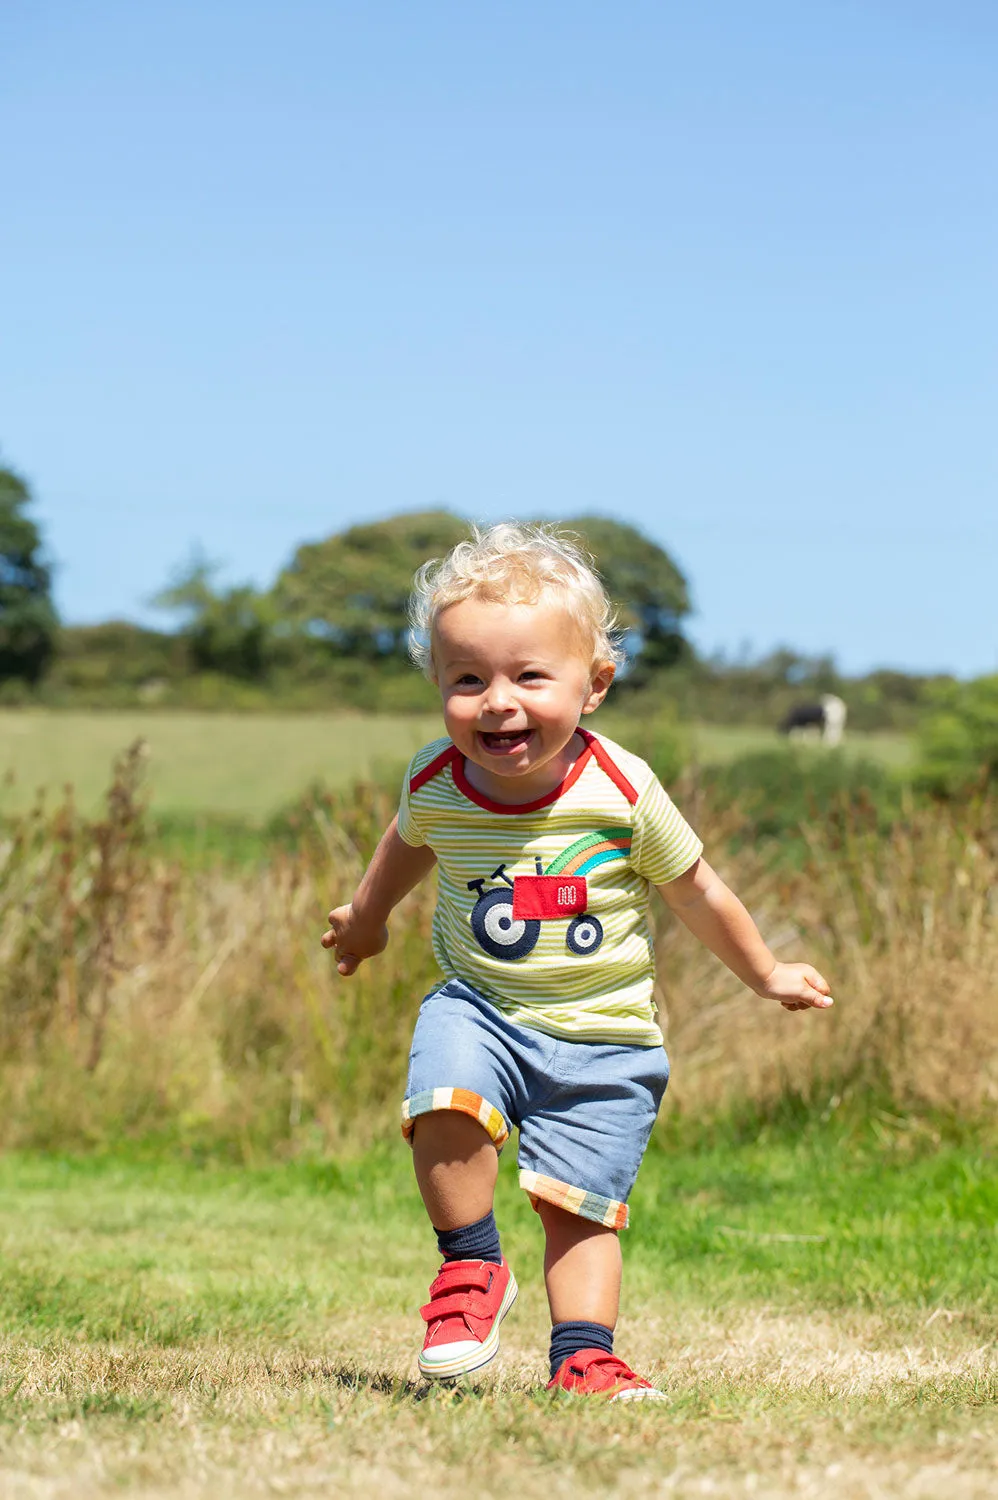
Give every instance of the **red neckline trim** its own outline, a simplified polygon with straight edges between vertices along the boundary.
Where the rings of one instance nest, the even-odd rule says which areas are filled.
[[[555,802],[573,786],[594,754],[594,735],[580,727],[577,731],[585,743],[585,748],[566,777],[554,788],[542,797],[523,804],[505,804],[494,801],[475,789],[468,780],[465,771],[465,758],[459,754],[452,763],[452,773],[455,784],[465,797],[484,809],[497,814],[511,815],[533,813]]]

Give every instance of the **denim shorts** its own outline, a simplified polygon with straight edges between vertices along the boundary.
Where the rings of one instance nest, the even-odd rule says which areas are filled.
[[[571,1041],[512,1024],[496,1007],[461,980],[451,979],[423,999],[413,1039],[402,1119],[403,1133],[410,1141],[418,1116],[437,1110],[458,1110],[478,1119],[500,1151],[514,1125],[519,1129],[519,1184],[535,1202],[542,1200],[617,1230],[628,1225],[627,1202],[668,1082],[669,1067],[664,1048]]]

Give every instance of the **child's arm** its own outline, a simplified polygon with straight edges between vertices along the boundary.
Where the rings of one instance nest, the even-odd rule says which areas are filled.
[[[352,975],[362,961],[383,951],[389,940],[387,920],[391,912],[407,893],[429,873],[436,861],[436,856],[428,846],[413,847],[400,838],[395,817],[382,837],[350,904],[332,910],[328,917],[330,928],[321,938],[322,946],[336,950],[338,972],[344,976]]]
[[[828,983],[812,966],[802,963],[780,963],[775,960],[745,907],[702,858],[677,879],[658,887],[663,899],[692,933],[719,958],[750,988],[760,995],[778,1000],[786,1009],[827,1008],[833,1004]]]

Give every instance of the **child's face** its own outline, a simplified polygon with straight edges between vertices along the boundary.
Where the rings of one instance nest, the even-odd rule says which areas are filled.
[[[531,604],[499,604],[471,598],[443,609],[437,618],[433,633],[433,661],[442,696],[445,725],[454,744],[483,775],[470,779],[495,800],[513,803],[530,801],[551,791],[565,777],[577,751],[572,742],[581,715],[590,713],[603,701],[615,671],[610,662],[593,667],[580,641],[578,627],[556,596]]]

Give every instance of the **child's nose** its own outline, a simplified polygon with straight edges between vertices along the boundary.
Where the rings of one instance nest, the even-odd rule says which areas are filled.
[[[500,681],[490,683],[486,696],[484,707],[487,712],[499,714],[506,712],[513,706],[510,684]]]

